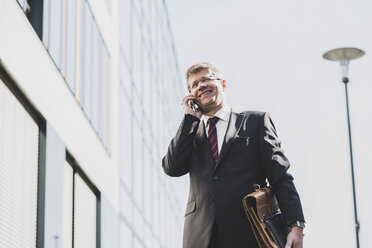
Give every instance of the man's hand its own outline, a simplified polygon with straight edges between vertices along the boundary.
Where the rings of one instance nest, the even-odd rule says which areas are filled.
[[[190,101],[193,100],[195,101],[196,97],[191,94],[188,95],[183,98],[182,103],[183,109],[185,113],[185,114],[189,114],[194,116],[200,119],[202,116],[202,114],[200,110],[198,111],[193,111]]]
[[[292,227],[291,231],[288,235],[287,238],[287,242],[285,246],[285,248],[302,248],[303,246],[303,228],[299,227]]]

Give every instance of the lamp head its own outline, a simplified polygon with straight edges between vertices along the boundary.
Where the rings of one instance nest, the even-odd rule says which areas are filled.
[[[328,60],[335,61],[339,61],[340,63],[341,68],[342,72],[342,80],[345,84],[349,82],[349,78],[348,71],[349,61],[355,59],[362,57],[365,53],[363,50],[356,48],[352,48],[348,47],[346,48],[340,48],[331,50],[323,54],[323,58]]]

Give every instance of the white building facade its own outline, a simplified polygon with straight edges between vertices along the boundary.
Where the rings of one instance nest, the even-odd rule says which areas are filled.
[[[182,246],[182,232],[186,179],[170,179],[162,171],[161,160],[183,114],[180,105],[185,89],[180,74],[165,0],[0,0],[0,247],[28,247],[137,248],[173,248]]]

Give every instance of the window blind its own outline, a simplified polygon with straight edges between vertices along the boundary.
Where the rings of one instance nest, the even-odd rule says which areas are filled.
[[[37,125],[21,104],[0,79],[0,247],[5,248],[24,248],[35,247],[36,241],[37,199],[38,149],[39,143],[39,129]]]

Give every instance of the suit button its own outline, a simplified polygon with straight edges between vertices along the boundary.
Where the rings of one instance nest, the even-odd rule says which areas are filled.
[[[212,195],[210,198],[210,202],[214,202],[214,197]]]
[[[214,181],[218,180],[218,176],[214,176],[213,179]]]

